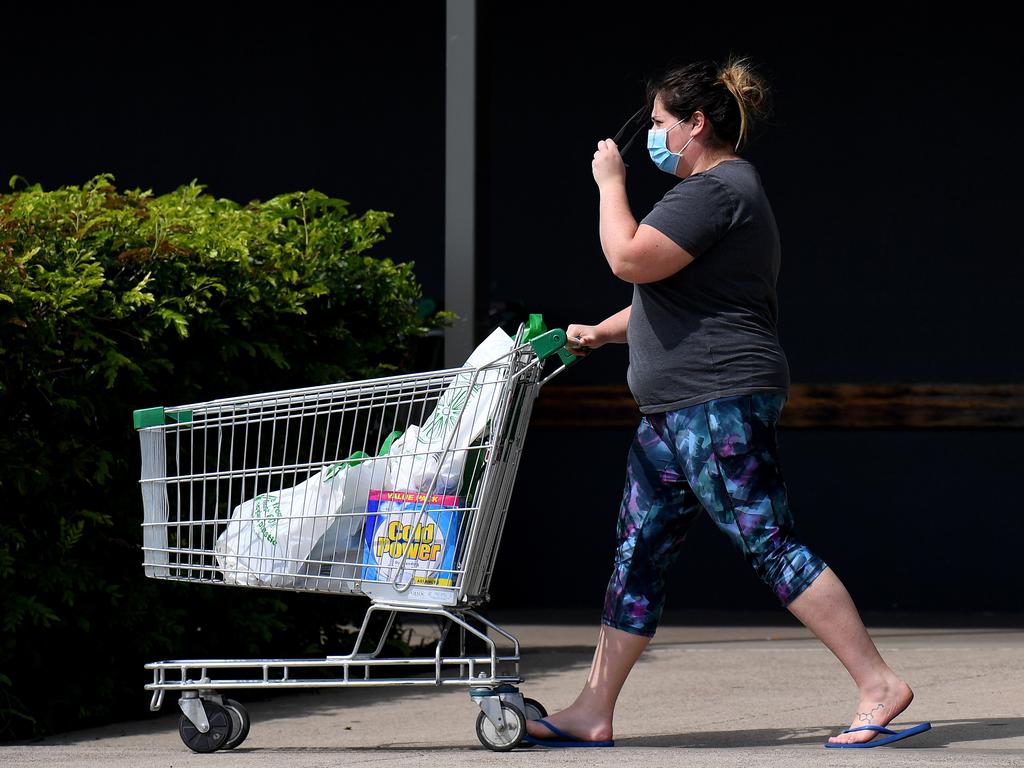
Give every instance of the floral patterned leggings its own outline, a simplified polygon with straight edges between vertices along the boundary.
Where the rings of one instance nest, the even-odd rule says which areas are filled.
[[[716,399],[687,408],[644,416],[629,449],[626,481],[617,528],[618,544],[613,571],[606,594],[602,623],[638,635],[653,636],[664,605],[666,573],[675,560],[691,523],[703,508],[743,554],[760,578],[772,588],[783,605],[788,605],[825,569],[826,564],[795,539],[785,484],[779,465],[776,425],[787,396],[782,391],[771,391]]]

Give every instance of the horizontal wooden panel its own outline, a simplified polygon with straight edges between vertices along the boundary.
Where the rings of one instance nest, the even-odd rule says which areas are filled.
[[[895,384],[793,384],[779,425],[786,428],[917,429],[1024,429],[1024,384]],[[531,425],[539,427],[635,427],[641,418],[638,408],[626,386],[560,386],[552,384],[543,388],[534,408]]]

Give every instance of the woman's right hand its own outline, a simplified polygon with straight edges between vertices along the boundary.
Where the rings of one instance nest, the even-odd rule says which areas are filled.
[[[577,324],[570,324],[566,331],[567,338],[566,349],[579,358],[585,356],[592,350],[604,345],[607,341],[599,331],[598,326],[593,326]]]

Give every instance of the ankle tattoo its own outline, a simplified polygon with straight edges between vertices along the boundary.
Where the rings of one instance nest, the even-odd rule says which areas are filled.
[[[875,712],[881,709],[884,709],[884,704],[877,704],[871,711],[867,713],[857,713],[858,717],[861,722],[870,722],[873,718]]]

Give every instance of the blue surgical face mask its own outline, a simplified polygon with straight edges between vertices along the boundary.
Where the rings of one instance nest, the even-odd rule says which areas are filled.
[[[681,120],[667,129],[653,129],[648,131],[648,150],[652,160],[660,170],[675,175],[678,164],[679,158],[694,137],[692,136],[678,152],[671,152],[667,147],[667,133],[684,121]]]

